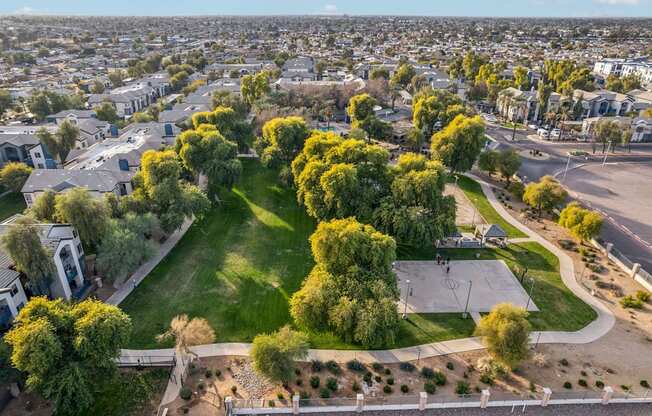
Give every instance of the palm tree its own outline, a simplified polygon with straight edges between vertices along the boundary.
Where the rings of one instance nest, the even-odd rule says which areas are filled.
[[[174,339],[176,351],[180,353],[182,357],[186,355],[191,355],[199,360],[199,356],[189,348],[194,346],[212,343],[215,339],[215,333],[205,318],[196,318],[190,319],[186,314],[178,315],[173,318],[167,331],[157,336],[157,341],[161,342],[170,339]]]
[[[562,106],[560,109],[559,113],[559,117],[561,121],[560,126],[560,135],[559,140],[562,141],[564,130],[564,122],[567,121],[571,114],[571,110],[566,106]]]

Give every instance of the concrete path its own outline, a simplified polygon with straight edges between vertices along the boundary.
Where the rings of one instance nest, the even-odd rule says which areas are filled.
[[[137,287],[171,250],[185,234],[195,220],[191,219],[186,219],[180,228],[171,234],[168,238],[159,248],[158,253],[149,260],[138,268],[129,279],[124,282],[121,287],[106,300],[107,304],[118,305]]]
[[[593,342],[608,333],[615,323],[615,317],[609,309],[577,283],[572,260],[567,254],[511,216],[498,201],[490,185],[476,176],[469,174],[467,175],[477,181],[493,207],[505,220],[528,235],[530,237],[517,240],[537,242],[553,253],[559,258],[561,278],[566,286],[577,296],[592,307],[598,315],[597,319],[585,327],[575,332],[551,331],[531,332],[530,342],[540,344],[583,344]],[[355,359],[367,363],[394,363],[483,349],[484,347],[479,338],[471,337],[396,349],[371,351],[310,349],[307,360],[318,359],[323,361],[332,360],[343,362]],[[194,347],[193,351],[201,357],[224,356],[228,355],[249,356],[251,344],[245,343],[218,343]],[[157,357],[162,360],[174,355],[174,349],[159,349],[155,350],[123,350],[121,355],[125,358],[149,357],[153,360]],[[170,381],[165,397],[164,405],[177,397],[181,385]],[[175,374],[181,370],[174,368]]]

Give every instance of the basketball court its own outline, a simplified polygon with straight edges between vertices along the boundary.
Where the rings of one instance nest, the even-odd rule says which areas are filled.
[[[409,285],[409,293],[407,305],[408,313],[438,313],[473,312],[490,312],[493,306],[500,303],[511,303],[517,306],[526,307],[530,311],[539,311],[528,295],[531,288],[531,282],[527,277],[523,286],[502,260],[463,260],[465,261],[450,261],[450,272],[446,273],[446,265],[438,265],[436,261],[396,261],[394,268],[397,276],[400,293],[399,313],[403,313],[405,305],[405,297]],[[466,307],[468,299],[468,309]]]

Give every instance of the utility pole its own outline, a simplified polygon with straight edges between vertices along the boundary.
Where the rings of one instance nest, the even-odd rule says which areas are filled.
[[[611,147],[612,143],[611,141],[610,141],[608,146],[603,160],[602,167],[604,167],[605,166],[609,151]]]
[[[531,278],[531,287],[529,292],[527,301],[525,309],[527,312],[529,305],[530,301],[532,296],[533,290],[535,283],[535,282],[534,278]]]
[[[568,171],[571,158],[571,154],[569,153],[566,166],[564,172],[563,178],[561,182],[563,183],[565,181],[566,177]]]

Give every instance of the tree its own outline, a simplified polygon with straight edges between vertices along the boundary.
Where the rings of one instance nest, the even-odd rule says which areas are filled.
[[[498,170],[498,164],[499,152],[492,150],[488,150],[481,153],[478,158],[478,166],[480,170],[487,172],[490,176]]]
[[[529,353],[528,345],[531,326],[527,320],[528,314],[524,308],[516,307],[513,304],[503,303],[493,307],[490,313],[482,318],[475,331],[475,336],[480,336],[489,353],[497,360],[512,368],[528,357]]]
[[[91,93],[96,94],[100,94],[104,93],[105,89],[105,88],[104,84],[100,81],[98,80],[94,80],[92,85],[90,89]]]
[[[98,119],[101,120],[106,121],[109,123],[114,123],[118,121],[119,117],[115,108],[112,103],[104,101],[101,105],[94,108]]]
[[[543,176],[539,182],[532,182],[527,185],[523,197],[523,201],[527,204],[536,209],[539,217],[541,216],[542,210],[550,211],[557,205],[561,204],[567,198],[567,193],[561,185],[552,176]]]
[[[368,94],[361,94],[354,96],[349,100],[349,104],[347,108],[347,113],[351,120],[353,129],[354,128],[358,127],[361,122],[366,119],[375,115],[374,108],[377,104],[376,100]]]
[[[398,67],[391,79],[389,83],[399,86],[404,89],[408,86],[413,78],[417,74],[415,69],[411,64],[404,63]]]
[[[620,124],[616,121],[611,121],[607,119],[603,119],[598,122],[595,127],[594,132],[596,138],[602,145],[602,153],[606,152],[608,146],[612,147],[616,145],[621,142],[621,138],[622,136]]]
[[[74,188],[64,193],[58,194],[55,198],[55,218],[58,222],[71,224],[77,231],[83,243],[90,247],[97,247],[102,237],[107,225],[108,219],[108,209],[104,200],[95,198],[84,188]]]
[[[150,211],[155,213],[159,218],[162,229],[167,233],[174,231],[182,225],[186,217],[193,216],[200,217],[208,210],[210,203],[206,196],[196,187],[179,183],[179,179],[181,171],[181,165],[174,150],[157,151],[147,150],[141,158],[141,177],[142,181],[135,191],[135,195],[139,198],[148,206]]]
[[[582,243],[598,236],[600,232],[604,219],[598,212],[582,208],[580,204],[576,202],[571,202],[561,211],[559,219],[559,224],[570,231],[572,235],[579,239]]]
[[[293,116],[285,118],[275,118],[269,121],[263,126],[262,133],[262,137],[258,138],[255,145],[256,150],[260,156],[263,163],[267,166],[277,167],[283,165],[288,166],[302,149],[305,141],[308,137],[310,133],[309,129],[304,119],[300,117]]]
[[[427,95],[416,98],[413,113],[413,123],[415,127],[423,131],[426,136],[432,136],[435,126],[439,122],[444,127],[450,123],[458,114],[464,114],[464,108],[461,99],[456,95],[444,90],[431,90]]]
[[[13,103],[13,98],[11,94],[8,90],[4,89],[0,89],[0,119],[4,116],[5,112],[10,109]]]
[[[47,149],[47,150],[57,158],[59,162],[64,162],[71,149],[73,149],[80,134],[80,129],[66,119],[60,125],[56,133],[53,134],[42,127],[37,130],[36,134],[40,141]]]
[[[117,70],[108,73],[108,77],[110,81],[113,88],[121,87],[123,85],[124,73],[122,70]]]
[[[198,354],[192,351],[190,347],[213,343],[215,339],[215,332],[205,318],[194,318],[190,319],[185,313],[174,317],[171,321],[169,328],[167,331],[157,336],[157,341],[162,342],[173,338],[175,345],[175,349],[183,356],[190,355],[198,359]]]
[[[515,150],[511,149],[507,149],[498,153],[497,164],[497,170],[503,177],[509,186],[511,177],[518,171],[521,165],[521,160],[519,154]]]
[[[391,235],[401,243],[419,247],[431,245],[451,234],[455,229],[455,202],[452,197],[443,195],[444,188],[446,181],[446,173],[442,164],[438,161],[429,161],[422,155],[411,153],[406,153],[400,156],[397,166],[393,173],[394,178],[391,184],[391,193],[381,201],[380,205],[374,212],[374,224],[379,230]]]
[[[170,86],[173,92],[177,92],[181,91],[188,83],[189,76],[188,72],[184,71],[180,71],[171,76],[170,81]]]
[[[308,340],[307,336],[299,332],[291,330],[289,326],[286,325],[274,333],[257,335],[253,340],[251,354],[255,370],[260,374],[272,381],[277,382],[288,382],[294,377],[295,361],[304,359],[308,353]]]
[[[249,113],[250,109],[249,105],[238,95],[234,93],[227,91],[222,91],[218,90],[213,93],[212,98],[212,108],[215,109],[218,107],[232,108],[238,118],[242,119],[246,118]]]
[[[153,242],[148,239],[158,226],[158,221],[152,213],[137,215],[133,213],[127,213],[123,219],[109,219],[107,226],[98,249],[97,263],[99,268],[108,279],[113,280],[124,278],[153,255],[156,248]]]
[[[392,238],[377,231],[372,226],[359,223],[353,217],[327,222],[321,222],[310,239],[312,252],[316,264],[299,291],[294,294],[290,302],[292,315],[296,323],[301,327],[316,331],[330,330],[347,342],[356,342],[370,348],[378,348],[394,345],[398,331],[398,316],[396,306],[398,291],[394,274],[391,267],[395,257],[396,244]]]
[[[9,162],[4,165],[0,171],[0,183],[3,187],[12,192],[20,192],[23,186],[31,174],[32,170],[29,166],[21,162]]]
[[[198,129],[185,131],[178,136],[176,142],[177,152],[187,168],[198,174],[205,174],[208,178],[209,190],[214,196],[219,186],[232,187],[242,171],[241,163],[237,158],[237,145],[225,139],[223,135],[212,125],[200,125]]]
[[[64,110],[76,108],[80,109],[84,107],[84,103],[79,95],[68,95],[58,94],[52,91],[46,91],[42,90],[34,93],[29,99],[27,105],[29,109],[39,121],[44,120],[47,116]]]
[[[246,75],[240,80],[241,94],[245,102],[250,105],[271,91],[269,84],[269,75],[265,70],[255,75]]]
[[[386,80],[389,81],[390,77],[389,71],[384,67],[381,66],[373,69],[370,74],[369,77],[371,80],[375,80],[381,78]]]
[[[514,83],[515,87],[523,91],[527,91],[530,86],[530,82],[528,76],[528,69],[521,66],[516,66],[513,71],[514,79]]]
[[[89,408],[94,401],[96,381],[107,378],[116,373],[116,360],[120,354],[120,350],[128,341],[131,330],[131,323],[129,317],[115,306],[96,300],[86,300],[76,303],[68,303],[61,299],[49,300],[44,297],[36,297],[31,299],[18,315],[12,328],[5,337],[6,342],[12,347],[11,363],[18,369],[27,373],[27,384],[29,388],[37,391],[46,399],[52,401],[57,414],[77,414]]]
[[[46,189],[42,194],[38,196],[32,205],[29,209],[29,213],[33,216],[38,220],[44,222],[50,223],[55,222],[55,204],[56,192],[50,189]]]
[[[49,287],[52,277],[55,272],[55,267],[52,258],[52,254],[43,245],[40,238],[40,232],[31,219],[27,217],[23,217],[9,226],[8,230],[0,239],[4,250],[8,253],[14,264],[16,269],[27,277],[27,282],[29,289],[36,293],[45,295],[49,294]]]
[[[423,133],[420,129],[414,127],[409,130],[406,138],[408,147],[413,151],[420,151],[425,141],[425,137]]]
[[[440,160],[454,172],[463,172],[468,170],[472,167],[483,148],[486,140],[484,134],[484,124],[481,118],[477,116],[471,118],[463,115],[459,115],[443,130],[434,134],[432,138],[431,151],[433,157]]]

